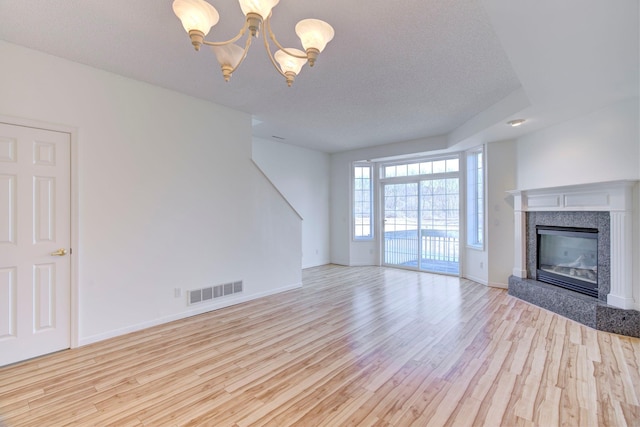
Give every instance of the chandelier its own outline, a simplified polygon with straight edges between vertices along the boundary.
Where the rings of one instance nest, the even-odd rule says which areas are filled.
[[[206,41],[205,37],[213,26],[219,21],[219,15],[217,11],[211,4],[204,0],[173,0],[173,10],[187,32],[196,51],[199,51],[202,45],[210,46],[220,64],[224,80],[228,82],[232,74],[245,59],[253,38],[258,37],[261,30],[264,34],[264,46],[273,65],[279,73],[284,76],[289,88],[307,61],[312,68],[319,54],[332,39],[334,35],[334,30],[328,23],[315,19],[304,19],[295,26],[295,31],[299,38],[305,51],[293,48],[284,48],[277,40],[271,29],[270,20],[272,9],[278,4],[279,0],[239,0],[241,9],[246,18],[245,23],[237,35],[230,40],[219,42]],[[246,34],[249,31],[243,48],[234,43]],[[279,50],[272,54],[268,39],[272,40]]]

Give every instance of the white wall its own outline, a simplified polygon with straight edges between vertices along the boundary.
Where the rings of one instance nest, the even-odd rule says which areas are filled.
[[[508,277],[512,274],[513,260],[514,220],[513,201],[506,191],[515,189],[516,175],[516,142],[512,140],[489,143],[484,145],[485,171],[485,243],[483,249],[479,249],[468,247],[462,242],[462,248],[464,255],[461,260],[463,277],[488,286],[503,288],[508,288]]]
[[[77,163],[77,247],[73,248],[73,263],[77,268],[77,278],[73,285],[78,295],[79,323],[77,342],[83,344],[254,297],[301,285],[301,223],[296,215],[251,162],[251,123],[248,115],[180,94],[0,41],[1,71],[0,82],[0,115],[75,128]],[[174,288],[192,289],[244,279],[245,295],[190,310],[184,297],[174,299]]]
[[[330,243],[329,239],[330,229],[329,217],[330,195],[330,156],[327,154],[265,139],[253,137],[253,159],[294,208],[303,217],[302,228],[302,268],[306,268],[330,263]]]
[[[350,167],[353,160],[348,156],[343,154],[339,156],[335,154],[331,156],[331,203],[330,226],[331,262],[335,264],[346,265],[351,265],[351,258],[350,254],[352,242],[351,235],[350,215],[351,187],[351,171]],[[375,260],[371,259],[371,265],[375,265]]]
[[[464,246],[464,242],[461,242],[461,251],[465,254],[461,258],[461,275],[466,278],[475,282],[485,285],[489,285],[488,272],[488,250],[485,245],[485,249],[478,249]],[[490,238],[487,235],[487,240]]]
[[[539,188],[627,179],[640,179],[640,141],[638,127],[638,98],[633,98],[607,107],[584,116],[519,138],[517,148],[517,185],[519,189]]]
[[[487,270],[489,286],[508,288],[508,277],[512,274],[514,261],[514,222],[513,199],[506,192],[514,189],[516,185],[516,141],[502,141],[486,144],[487,170],[487,243],[486,250],[488,251]]]

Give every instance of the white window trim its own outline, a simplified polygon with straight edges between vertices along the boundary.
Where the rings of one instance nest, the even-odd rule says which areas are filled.
[[[374,177],[375,169],[375,164],[370,162],[362,161],[357,161],[352,163],[351,168],[351,177],[350,184],[351,188],[350,195],[350,204],[351,218],[350,222],[351,226],[351,238],[353,242],[369,242],[375,240],[376,232],[375,217],[374,210],[375,204],[374,198],[376,182]],[[369,178],[370,180],[370,219],[370,236],[356,236],[355,198],[355,167],[363,167],[367,166],[370,170]]]
[[[465,152],[465,170],[466,180],[465,190],[466,194],[465,213],[465,218],[466,222],[465,227],[466,233],[465,244],[467,248],[480,251],[484,251],[486,243],[486,193],[486,157],[483,145]],[[482,207],[483,211],[482,226],[482,243],[471,243],[469,240],[471,236],[477,236],[477,226],[479,222],[477,218],[477,210],[474,209],[477,204],[477,194],[475,190],[477,186],[475,169],[472,174],[469,168],[469,157],[478,153],[482,153],[482,171],[483,175],[482,190]],[[472,227],[470,224],[470,219],[472,212],[475,216],[475,223]],[[474,189],[472,192],[469,183],[472,177],[474,181]]]

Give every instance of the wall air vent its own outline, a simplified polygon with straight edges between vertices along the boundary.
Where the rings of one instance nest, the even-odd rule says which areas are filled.
[[[226,296],[243,292],[243,283],[240,279],[240,281],[231,282],[223,284],[207,287],[201,289],[191,290],[188,291],[188,305],[193,305],[209,301]]]

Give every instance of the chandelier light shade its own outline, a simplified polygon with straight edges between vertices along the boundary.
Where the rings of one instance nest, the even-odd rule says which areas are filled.
[[[240,6],[243,13],[246,16],[251,13],[259,14],[265,20],[271,14],[271,10],[279,3],[279,0],[239,0]]]
[[[307,61],[307,59],[302,57],[305,53],[297,49],[290,48],[285,51],[281,49],[276,52],[274,56],[286,78],[288,86],[291,86],[295,77],[301,70]],[[297,55],[292,57],[291,53]]]
[[[175,0],[173,4],[173,11],[179,17],[186,32],[190,34],[195,49],[199,50],[203,40],[210,30],[219,20],[219,15],[216,9],[207,2],[199,0]]]
[[[215,54],[216,58],[221,66],[225,81],[229,81],[232,72],[242,60],[244,55],[244,49],[237,45],[230,42],[229,44],[221,46],[211,46],[211,48]]]
[[[319,53],[323,51],[329,41],[333,40],[334,34],[334,30],[330,25],[323,21],[315,19],[306,19],[301,21],[295,26],[295,30],[302,43],[303,46],[307,53],[310,65],[313,66]]]
[[[304,19],[296,25],[295,30],[305,51],[292,48],[284,48],[277,40],[270,26],[270,18],[274,7],[278,4],[280,0],[239,0],[240,7],[246,18],[245,23],[238,34],[230,40],[219,42],[208,41],[204,38],[220,19],[217,11],[211,4],[204,0],[173,0],[173,10],[187,32],[196,51],[204,44],[211,47],[220,65],[225,81],[229,81],[233,73],[245,59],[253,38],[259,37],[260,31],[264,33],[263,37],[265,49],[274,67],[285,79],[290,87],[304,65],[308,62],[310,66],[314,65],[319,54],[334,37],[334,29],[327,23],[317,19]],[[248,32],[244,48],[234,43],[241,39]],[[272,55],[269,38],[279,50]]]

